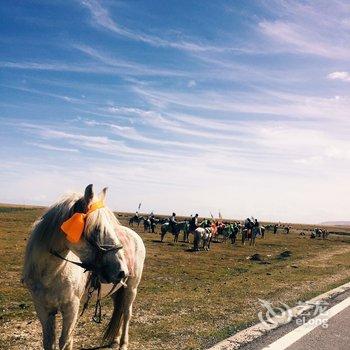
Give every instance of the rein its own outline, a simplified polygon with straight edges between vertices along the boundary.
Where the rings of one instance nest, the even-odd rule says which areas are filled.
[[[71,263],[80,267],[84,269],[84,272],[91,271],[92,271],[92,266],[91,266],[87,264],[73,261],[66,258],[61,255],[56,251],[52,249],[50,250],[50,254],[54,255],[54,256],[63,260],[67,262]]]
[[[50,252],[52,255],[65,261],[71,263],[84,269],[84,273],[89,272],[89,277],[85,287],[85,289],[87,292],[87,298],[84,304],[80,317],[82,316],[87,308],[92,297],[94,291],[97,291],[97,297],[95,307],[94,314],[92,318],[93,322],[97,323],[101,323],[102,319],[101,290],[101,283],[96,266],[102,255],[108,252],[113,251],[117,251],[123,248],[122,246],[112,245],[114,246],[106,245],[101,246],[96,242],[87,240],[88,243],[95,248],[95,264],[88,264],[80,262],[73,261],[66,258],[59,254],[58,252],[51,249]],[[118,285],[126,287],[125,279],[117,283],[114,283],[110,291],[106,296],[107,297],[111,295],[118,289]]]

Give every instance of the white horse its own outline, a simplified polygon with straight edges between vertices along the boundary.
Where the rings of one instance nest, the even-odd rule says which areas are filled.
[[[106,193],[106,187],[96,198],[93,192],[92,185],[86,187],[84,196],[73,194],[66,197],[49,208],[46,212],[34,225],[26,250],[22,280],[30,290],[38,316],[42,325],[44,350],[51,350],[56,348],[55,314],[59,311],[62,315],[62,328],[59,344],[60,350],[73,350],[73,333],[78,317],[80,303],[87,290],[91,291],[96,287],[101,293],[101,297],[110,294],[114,304],[112,316],[101,343],[122,350],[126,350],[128,346],[128,332],[133,304],[142,273],[145,254],[145,247],[140,237],[131,229],[121,226],[112,212],[103,204]],[[73,216],[73,214],[84,217],[82,235],[78,242],[72,243],[60,229],[61,225]],[[84,273],[84,268],[90,271]],[[95,209],[91,212],[92,204]]]
[[[201,241],[203,241],[203,246],[201,247],[205,250],[210,250],[210,245],[212,238],[212,229],[209,227],[205,228],[199,227],[194,232],[194,251],[199,251],[199,246]]]

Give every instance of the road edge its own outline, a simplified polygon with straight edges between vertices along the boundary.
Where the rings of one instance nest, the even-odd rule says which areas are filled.
[[[208,350],[233,350],[238,349],[242,346],[250,342],[259,338],[264,335],[268,332],[281,326],[286,323],[281,322],[281,317],[276,317],[272,319],[273,323],[269,324],[261,322],[254,325],[241,331],[230,337],[222,341],[207,349]],[[309,309],[313,308],[315,304],[332,298],[349,290],[350,290],[350,281],[340,286],[329,291],[319,295],[309,300],[304,304],[308,305],[299,305],[289,309],[285,311],[285,314],[292,314],[294,319]]]

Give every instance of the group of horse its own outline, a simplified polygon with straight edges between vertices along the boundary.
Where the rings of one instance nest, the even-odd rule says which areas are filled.
[[[163,224],[169,221],[169,219],[165,218],[155,218],[155,217],[151,220],[150,216],[146,218],[135,214],[134,216],[130,217],[129,222],[129,226],[133,227],[135,223],[138,227],[139,227],[141,223],[143,223],[144,231],[153,232],[157,224]]]
[[[166,234],[169,233],[173,234],[173,239],[174,243],[178,243],[180,234],[183,233],[183,242],[189,243],[190,228],[190,224],[189,220],[185,220],[171,223],[169,218],[153,218],[151,221],[150,217],[146,218],[142,216],[135,215],[129,218],[129,225],[132,226],[136,223],[138,227],[143,222],[144,231],[151,232],[155,232],[156,225],[161,225],[160,230],[161,242],[163,242]],[[193,250],[198,251],[200,248],[200,243],[202,243],[202,250],[209,250],[211,241],[213,236],[213,232],[211,227],[209,221],[203,220],[199,227],[193,232],[194,236],[194,245]]]
[[[326,229],[316,228],[315,228],[313,232],[311,234],[310,238],[314,238],[318,237],[319,238],[326,239],[328,237],[329,233]]]
[[[241,222],[224,222],[216,223],[215,230],[213,227],[210,220],[204,219],[194,231],[190,232],[190,221],[188,220],[179,221],[175,223],[171,223],[169,218],[157,218],[153,217],[152,219],[141,216],[135,215],[129,218],[129,225],[132,226],[136,223],[138,227],[142,222],[143,224],[144,232],[155,232],[156,225],[160,225],[160,239],[162,243],[166,234],[169,233],[173,234],[173,239],[174,243],[178,243],[180,234],[183,233],[183,242],[189,243],[189,237],[190,233],[193,233],[193,250],[197,251],[201,249],[206,250],[210,250],[210,245],[212,240],[226,242],[229,238],[232,244],[234,244],[239,233],[242,235],[242,244],[245,244],[246,240],[252,240],[252,235],[251,230],[247,230]],[[264,238],[265,231],[265,227],[260,226],[259,231],[262,238]]]

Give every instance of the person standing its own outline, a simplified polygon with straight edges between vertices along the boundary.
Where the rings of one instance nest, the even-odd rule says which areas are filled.
[[[212,233],[212,237],[214,237],[214,239],[217,235],[218,234],[217,229],[218,228],[217,224],[213,219],[210,225]]]
[[[169,221],[172,233],[175,234],[177,233],[177,226],[176,213],[173,212],[171,217]]]
[[[155,217],[153,213],[153,211],[150,215],[149,219],[150,223],[151,231],[153,233],[155,233],[156,221]]]
[[[244,223],[244,226],[242,230],[242,242],[243,246],[245,244],[245,240],[251,236],[252,223],[250,219],[251,218],[247,218]]]
[[[189,224],[189,232],[188,232],[186,237],[185,238],[185,242],[188,243],[189,243],[189,234],[192,233],[194,234],[194,232],[198,227],[198,219],[199,215],[197,214],[194,215],[196,216],[191,217]]]
[[[258,234],[259,236],[260,232],[260,224],[257,219],[255,219],[252,227],[252,232],[251,236],[250,245],[255,245],[255,240]]]
[[[231,223],[231,243],[234,244],[235,244],[237,235],[238,233],[238,226],[236,222],[235,221],[232,225]]]
[[[278,228],[277,224],[274,224],[273,230],[275,235],[276,233],[277,235],[277,228]]]

